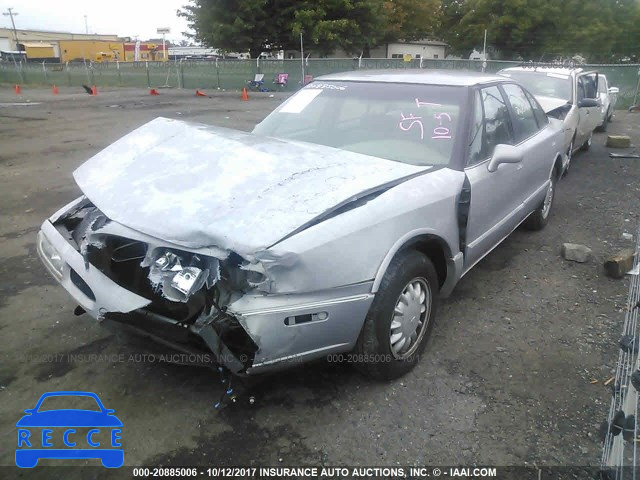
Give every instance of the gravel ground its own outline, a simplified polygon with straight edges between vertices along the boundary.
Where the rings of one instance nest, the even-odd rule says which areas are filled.
[[[442,304],[426,356],[410,374],[394,382],[378,383],[363,378],[348,366],[321,362],[267,378],[254,388],[255,405],[244,401],[218,412],[213,407],[223,390],[219,378],[209,370],[170,364],[142,354],[152,350],[142,342],[110,332],[86,316],[74,317],[72,299],[49,276],[35,254],[35,236],[43,219],[80,193],[70,174],[85,159],[136,127],[160,115],[249,130],[284,98],[283,94],[252,94],[248,102],[241,101],[239,92],[211,92],[211,98],[196,98],[191,91],[163,90],[154,98],[144,90],[100,91],[97,97],[63,88],[56,98],[47,90],[24,90],[20,97],[5,87],[0,92],[0,235],[2,254],[0,258],[0,461],[2,477],[51,478],[51,470],[37,468],[27,473],[13,467],[17,420],[45,391],[84,390],[96,392],[124,423],[125,465],[417,465],[598,465],[602,449],[596,430],[608,411],[610,392],[602,383],[613,375],[629,280],[612,280],[603,275],[604,256],[635,243],[621,238],[622,232],[636,233],[640,215],[640,159],[609,159],[604,134],[596,134],[591,150],[575,155],[570,173],[560,182],[549,226],[541,232],[516,231],[459,283],[453,295]],[[627,134],[640,146],[639,116],[618,111],[608,131]],[[582,243],[592,248],[595,258],[584,264],[566,262],[559,254],[562,242]],[[76,468],[64,472],[66,478],[86,478],[86,472]],[[115,472],[95,467],[92,477],[111,478]],[[41,461],[39,465],[58,465],[61,461]],[[82,462],[97,467],[97,459]]]

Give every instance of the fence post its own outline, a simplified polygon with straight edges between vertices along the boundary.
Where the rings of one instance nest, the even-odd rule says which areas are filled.
[[[179,88],[183,89],[184,87],[185,89],[184,81],[184,77],[183,58],[181,58],[179,64],[179,70],[178,74]]]
[[[70,87],[72,86],[71,77],[71,73],[69,67],[69,61],[65,62],[65,68],[67,72],[68,86]]]
[[[48,83],[48,77],[46,68],[45,64],[45,60],[43,60],[42,64],[44,75],[44,79],[45,83]]]
[[[122,86],[121,75],[120,67],[119,64],[119,60],[116,60],[116,64],[118,81],[118,86]]]
[[[148,61],[145,61],[146,68],[146,72],[147,78],[148,88],[151,88],[150,76],[149,67]]]
[[[215,60],[215,64],[217,81],[217,88],[219,89],[221,88],[220,81],[220,75],[219,68],[218,59],[216,56]]]

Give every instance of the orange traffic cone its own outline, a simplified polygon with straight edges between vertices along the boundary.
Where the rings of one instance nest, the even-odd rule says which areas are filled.
[[[93,96],[97,96],[98,92],[97,91],[97,85],[96,87],[95,85],[91,87],[91,95]]]
[[[159,93],[155,88],[151,88],[149,92],[150,95],[155,96],[159,95]]]
[[[52,91],[53,95],[58,95],[59,91],[58,87],[55,85],[52,86]]]
[[[249,99],[248,92],[246,87],[244,87],[242,91],[242,100],[244,101],[248,101]]]
[[[14,88],[15,94],[21,94],[21,89],[20,85],[16,84]]]
[[[206,97],[209,96],[199,90],[196,90],[195,96],[198,97]]]

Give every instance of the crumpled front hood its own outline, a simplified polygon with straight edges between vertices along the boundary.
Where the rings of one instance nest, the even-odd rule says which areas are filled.
[[[148,235],[191,248],[214,246],[247,254],[255,253],[271,245],[333,207],[389,183],[417,174],[430,168],[409,165],[318,145],[285,141],[222,128],[162,118],[157,118],[128,134],[87,161],[74,172],[74,178],[85,195],[110,219]]]
[[[541,96],[536,95],[535,97],[538,101],[542,107],[545,112],[548,113],[554,110],[559,107],[563,106],[569,103],[567,100],[553,97]]]

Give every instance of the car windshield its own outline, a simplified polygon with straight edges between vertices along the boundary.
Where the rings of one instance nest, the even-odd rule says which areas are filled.
[[[535,96],[541,96],[557,98],[568,101],[572,101],[572,92],[571,77],[567,75],[552,73],[553,72],[519,71],[509,71],[500,73],[515,80],[521,84]]]
[[[38,412],[57,410],[72,409],[94,411],[102,411],[94,398],[90,396],[70,395],[58,395],[56,396],[51,396],[44,398],[38,410]]]
[[[317,81],[310,84],[293,96],[272,113],[253,130],[256,134],[319,144],[414,165],[447,165],[451,160],[454,143],[458,137],[464,91],[462,87],[366,82],[327,82]]]

